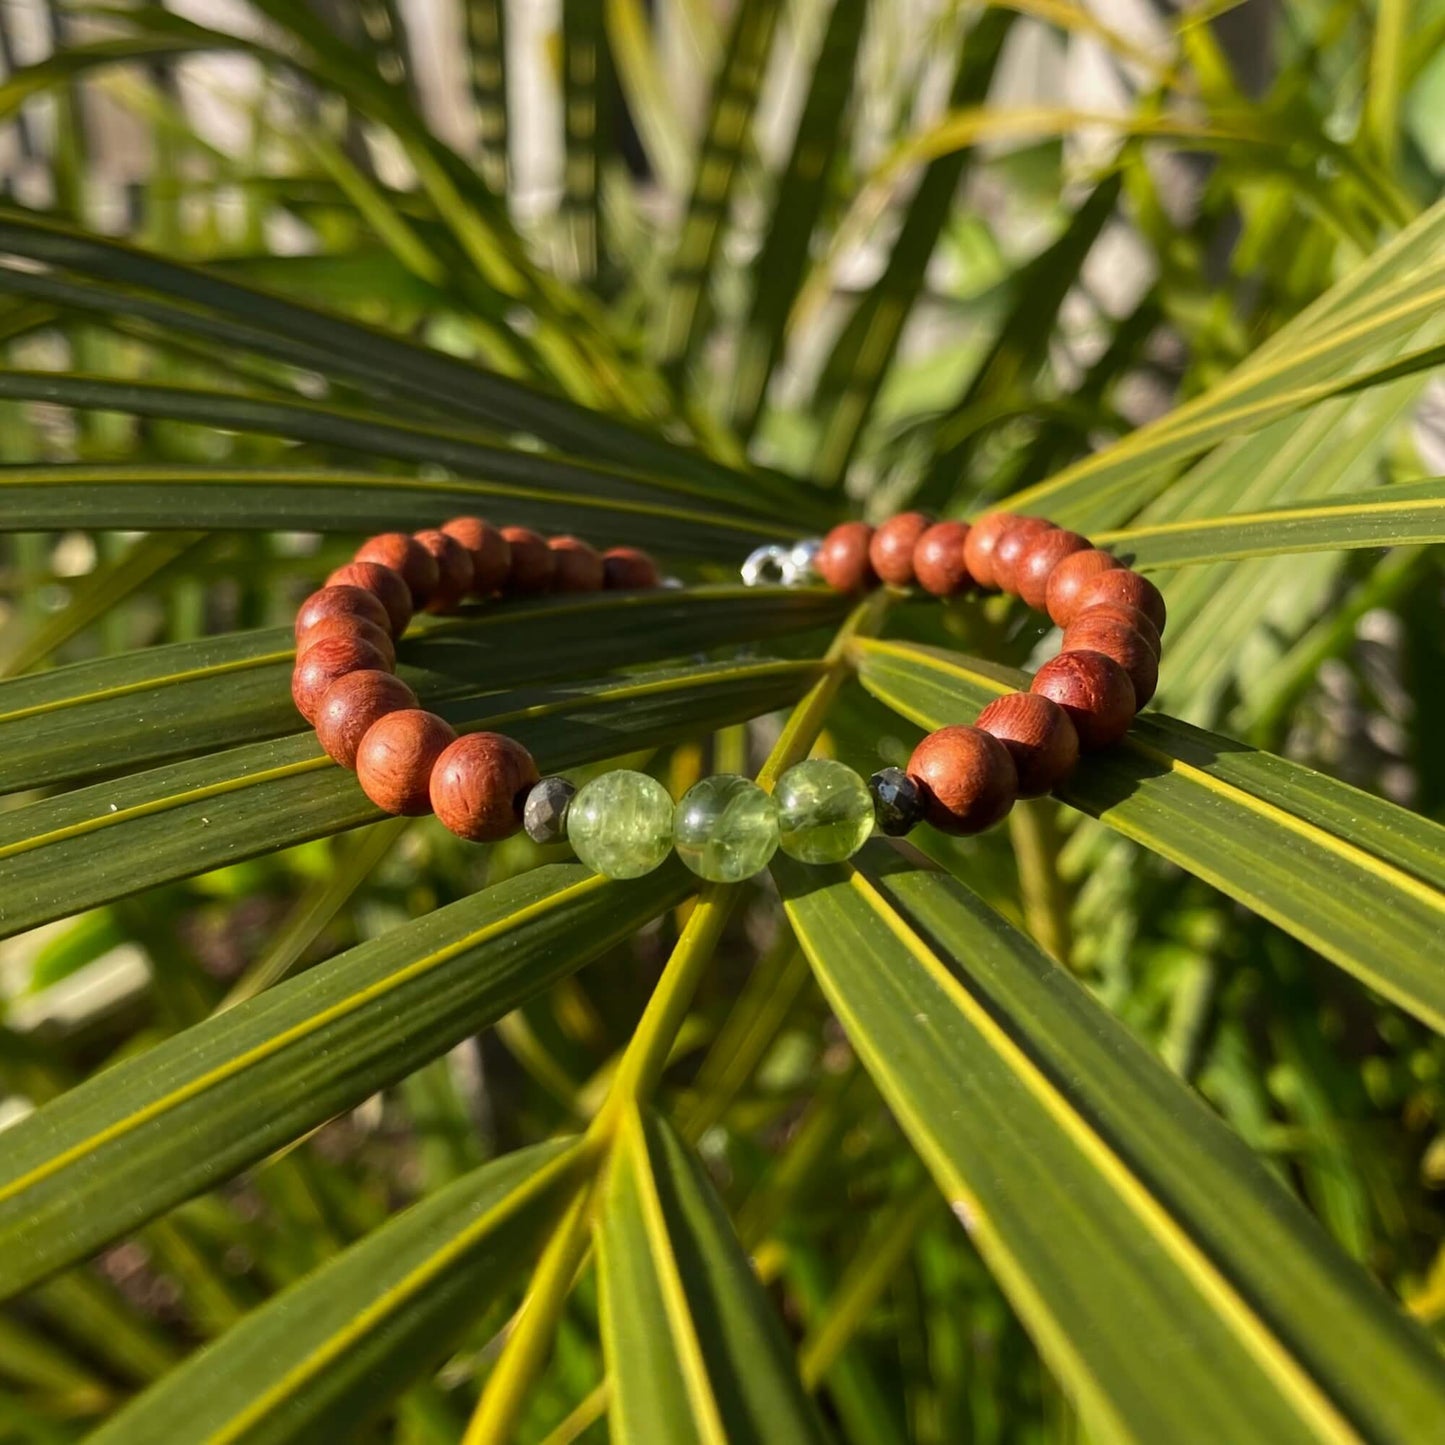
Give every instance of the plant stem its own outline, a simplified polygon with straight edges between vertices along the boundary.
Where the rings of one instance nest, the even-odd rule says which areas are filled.
[[[1010,813],[1009,824],[1019,875],[1020,892],[1026,926],[1038,944],[1060,963],[1068,964],[1071,948],[1068,899],[1058,872],[1059,843],[1057,825],[1057,806],[1048,799],[1023,801]]]

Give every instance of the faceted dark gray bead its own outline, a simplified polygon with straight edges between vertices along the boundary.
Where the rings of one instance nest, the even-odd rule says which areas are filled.
[[[925,807],[919,786],[901,768],[891,767],[880,770],[869,779],[869,790],[873,798],[876,823],[879,831],[890,836],[904,836],[923,819]]]
[[[546,844],[564,841],[566,837],[566,814],[568,806],[578,789],[564,777],[552,776],[541,779],[529,792],[524,807],[523,820],[525,831],[534,842]]]

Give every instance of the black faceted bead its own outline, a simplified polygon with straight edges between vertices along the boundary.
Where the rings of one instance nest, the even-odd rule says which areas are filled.
[[[904,770],[896,767],[888,767],[870,776],[868,786],[873,799],[877,828],[881,833],[891,836],[904,836],[923,820],[925,809],[924,801],[920,788]]]
[[[561,842],[566,838],[566,810],[577,790],[566,778],[551,776],[542,779],[532,787],[527,796],[523,812],[523,822],[526,833],[535,842],[542,844]]]

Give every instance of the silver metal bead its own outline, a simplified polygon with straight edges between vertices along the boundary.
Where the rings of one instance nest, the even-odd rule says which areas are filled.
[[[745,585],[751,587],[762,585],[777,585],[786,581],[784,569],[791,549],[776,543],[757,547],[742,564],[741,576]]]
[[[788,553],[782,569],[782,580],[786,586],[802,585],[817,579],[816,560],[821,549],[823,540],[820,536],[801,540],[793,545]]]

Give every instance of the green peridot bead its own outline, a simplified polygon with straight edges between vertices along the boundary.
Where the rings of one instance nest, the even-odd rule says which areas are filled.
[[[778,809],[781,849],[789,856],[807,864],[837,863],[850,857],[860,849],[873,831],[874,806],[866,781],[851,768],[830,759],[813,759],[797,764],[782,775],[773,794]]]
[[[778,810],[772,798],[752,781],[737,775],[714,775],[694,785],[677,805],[674,827],[674,845],[679,856],[692,871],[708,881],[734,883],[748,878],[765,868],[779,844]]]
[[[664,861],[672,844],[674,804],[663,784],[646,774],[629,770],[607,772],[581,787],[567,809],[567,837],[578,859],[598,873],[613,879],[632,879],[650,873]]]

